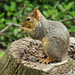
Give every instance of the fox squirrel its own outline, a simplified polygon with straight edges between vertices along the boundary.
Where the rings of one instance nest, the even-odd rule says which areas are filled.
[[[47,63],[51,62],[60,61],[58,62],[65,60],[68,54],[69,39],[69,33],[67,29],[61,22],[48,20],[45,18],[37,8],[35,8],[33,12],[31,12],[25,16],[21,24],[23,26],[19,29],[22,31],[26,31],[27,34],[34,39],[36,39],[41,40],[43,45],[43,49],[47,57],[47,59],[43,60],[42,59],[42,63]]]

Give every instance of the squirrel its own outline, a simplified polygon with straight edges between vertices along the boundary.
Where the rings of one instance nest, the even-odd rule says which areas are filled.
[[[37,40],[41,40],[43,47],[44,53],[46,54],[47,58],[41,61],[43,63],[58,62],[60,62],[66,60],[66,58],[68,54],[69,40],[69,36],[70,38],[69,33],[69,32],[65,25],[64,25],[60,22],[57,21],[47,20],[37,8],[34,8],[34,11],[29,13],[29,14],[26,15],[21,23],[22,27],[20,27],[21,32],[22,31],[25,31],[30,37],[36,40],[37,38]]]

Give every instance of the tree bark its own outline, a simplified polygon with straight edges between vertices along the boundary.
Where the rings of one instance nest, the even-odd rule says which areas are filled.
[[[75,60],[74,60],[70,58],[69,58],[68,62],[67,62],[64,64],[56,66],[51,66],[54,64],[58,64],[56,63],[44,64],[40,63],[40,60],[43,58],[45,58],[45,55],[42,48],[42,44],[41,42],[37,40],[33,40],[30,38],[22,38],[24,39],[17,40],[12,43],[8,48],[5,53],[0,59],[0,75],[75,75]]]

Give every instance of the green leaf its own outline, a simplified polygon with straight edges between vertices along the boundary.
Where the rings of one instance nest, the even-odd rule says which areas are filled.
[[[18,33],[18,29],[14,29],[14,33]]]
[[[9,19],[5,19],[7,25],[9,25],[12,21]]]
[[[32,8],[28,7],[26,10],[29,12],[32,11]]]
[[[19,38],[21,38],[21,35],[19,34],[16,36]]]
[[[25,3],[27,5],[31,4],[29,2],[29,1],[26,0]]]
[[[18,12],[13,13],[14,16],[17,16],[18,14]]]
[[[75,11],[70,11],[69,14],[73,16],[74,18],[75,16]]]
[[[46,9],[48,9],[50,7],[47,5],[42,6]]]
[[[70,31],[73,32],[75,32],[75,26],[71,26],[71,27]]]
[[[10,43],[9,41],[8,46],[10,46],[11,42]]]
[[[4,13],[2,13],[1,12],[0,17],[2,17],[6,14]]]
[[[69,10],[74,6],[74,2],[70,2],[69,4],[68,2],[67,9]]]
[[[4,40],[5,39],[4,36],[1,36],[1,39]]]
[[[68,7],[66,6],[68,5],[64,4],[64,8]]]
[[[49,15],[47,11],[44,10],[43,13],[45,17],[49,17],[47,16]]]
[[[16,0],[16,2],[21,2],[25,0],[23,0]]]
[[[0,7],[2,4],[3,3],[0,3]]]
[[[70,15],[66,15],[67,18],[72,18],[72,16]]]
[[[9,11],[9,6],[5,4],[4,7],[5,10],[8,11]]]
[[[0,53],[0,57],[5,53],[3,52],[4,53]]]
[[[64,8],[61,4],[58,4],[58,7],[61,11],[65,9]]]
[[[10,12],[8,12],[7,15],[10,16],[13,14]]]
[[[10,10],[12,11],[16,11],[16,3],[15,2],[11,2]]]

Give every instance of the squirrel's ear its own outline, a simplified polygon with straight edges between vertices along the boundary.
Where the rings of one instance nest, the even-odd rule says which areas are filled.
[[[33,12],[34,17],[38,20],[40,20],[40,18],[39,11],[36,7]]]

